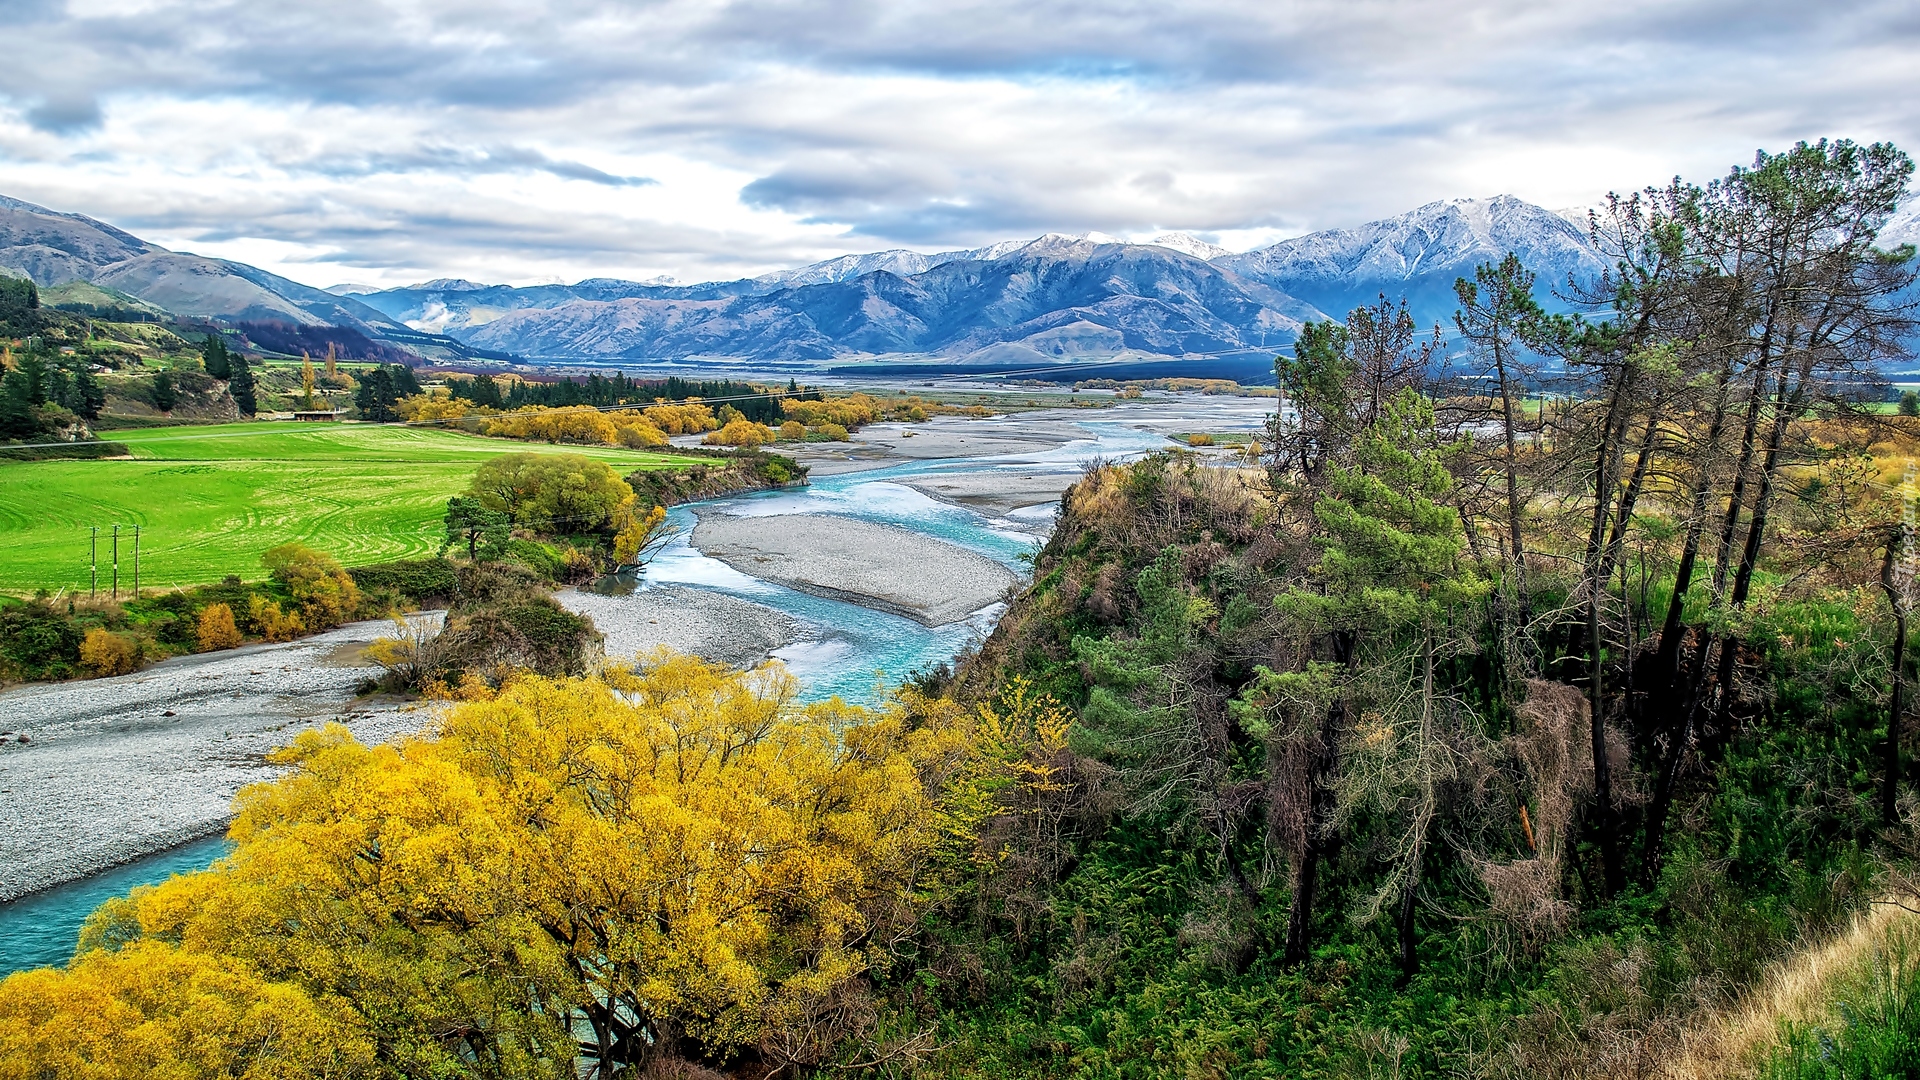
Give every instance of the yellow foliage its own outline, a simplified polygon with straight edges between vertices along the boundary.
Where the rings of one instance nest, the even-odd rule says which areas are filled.
[[[306,626],[298,614],[284,612],[277,601],[270,601],[256,594],[250,598],[248,616],[250,622],[261,635],[271,642],[283,642],[292,640],[306,631]]]
[[[447,705],[431,736],[367,748],[338,725],[304,732],[274,759],[292,770],[281,780],[247,787],[236,800],[232,854],[207,872],[177,877],[102,907],[83,930],[83,948],[120,947],[124,956],[189,957],[199,966],[284,982],[315,1001],[335,1002],[343,1022],[376,1024],[388,1053],[418,1075],[464,1074],[441,1032],[470,1031],[500,1075],[530,1075],[573,1055],[569,1024],[632,1047],[684,1033],[719,1057],[752,1046],[786,1064],[812,1065],[839,1043],[833,1005],[847,982],[887,959],[889,944],[911,928],[918,865],[935,837],[936,820],[917,765],[927,736],[892,713],[878,716],[837,702],[795,705],[796,681],[776,664],[743,674],[666,653],[601,678],[558,680],[527,676]],[[338,1045],[337,1033],[317,1032],[309,1046]]]
[[[808,432],[805,424],[796,420],[788,420],[779,427],[778,438],[784,441],[800,441],[804,440]]]
[[[133,671],[138,664],[140,651],[137,641],[130,637],[97,627],[87,631],[80,648],[81,664],[97,675],[104,676],[123,674]]]
[[[883,409],[880,400],[864,393],[855,393],[846,396],[817,401],[784,399],[780,403],[784,413],[810,427],[830,423],[853,431],[876,420]]]
[[[585,405],[555,408],[528,406],[487,421],[482,430],[490,436],[564,443],[599,445],[623,445],[635,448],[664,445],[667,440],[664,432],[640,411],[605,412]]]
[[[488,421],[484,429],[485,433],[492,436],[597,445],[617,445],[618,429],[601,411],[588,406],[575,406],[559,408],[529,406]]]
[[[958,725],[950,737],[962,753],[943,787],[937,819],[949,856],[984,863],[996,862],[1005,855],[1005,842],[1025,833],[1044,833],[1054,828],[1066,783],[1061,762],[1067,756],[1072,717],[1052,696],[1034,692],[1028,679],[1015,678],[1004,688],[995,702],[978,706],[969,725]],[[1002,846],[984,850],[977,846],[991,818],[1008,818],[1014,827],[998,833]]]
[[[845,441],[848,437],[848,430],[841,425],[830,423],[823,423],[812,429],[834,441]]]
[[[451,396],[446,390],[435,390],[403,398],[394,407],[402,420],[410,422],[425,422],[457,420],[480,411],[472,402]]]
[[[360,593],[352,578],[329,556],[296,543],[274,547],[263,554],[262,559],[274,578],[286,585],[294,601],[300,605],[299,622],[308,630],[322,630],[336,626],[354,616],[360,603]],[[269,640],[288,640],[271,636]]]
[[[708,434],[703,441],[709,445],[726,445],[742,447],[754,447],[775,441],[775,433],[767,426],[741,418],[733,420],[719,429]]]
[[[197,1080],[202,1077],[283,1080],[311,1077],[345,1078],[377,1075],[373,1039],[295,986],[263,979],[249,964],[232,957],[203,954],[152,940],[136,942],[119,951],[90,951],[64,970],[44,968],[16,973],[0,983],[0,1078],[58,1077],[76,1080]]]
[[[667,445],[668,441],[666,434],[652,424],[641,419],[636,414],[622,413],[613,417],[616,424],[618,442],[631,449],[641,449]]]
[[[656,505],[643,514],[637,512],[637,505],[630,497],[616,513],[617,532],[614,538],[613,553],[616,564],[624,567],[645,563],[645,557],[672,538],[674,531],[668,524],[666,509]]]
[[[242,637],[237,628],[234,616],[230,606],[224,603],[215,603],[203,608],[198,618],[197,634],[199,650],[203,652],[236,647],[242,643]]]
[[[696,399],[689,399],[682,403],[675,404],[662,401],[643,410],[645,418],[661,431],[671,435],[696,434],[716,429],[721,425],[710,408]]]

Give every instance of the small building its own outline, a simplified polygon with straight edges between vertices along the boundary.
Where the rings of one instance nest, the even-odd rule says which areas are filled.
[[[329,422],[338,421],[346,414],[347,410],[296,410],[291,414],[291,418],[296,421],[317,422]]]

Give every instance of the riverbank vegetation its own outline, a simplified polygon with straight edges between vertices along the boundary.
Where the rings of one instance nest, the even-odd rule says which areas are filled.
[[[1906,693],[1916,545],[1903,463],[1920,450],[1916,420],[1880,412],[1881,371],[1916,336],[1914,251],[1875,246],[1913,171],[1894,147],[1820,143],[1768,157],[1702,188],[1681,184],[1609,202],[1592,225],[1615,270],[1554,316],[1516,259],[1459,282],[1461,355],[1481,390],[1438,378],[1437,340],[1390,300],[1308,328],[1275,371],[1285,397],[1254,464],[1168,450],[1129,464],[1091,463],[993,637],[951,670],[923,671],[872,710],[798,703],[778,666],[734,674],[665,654],[566,678],[492,672],[437,680],[444,710],[426,736],[370,749],[335,731],[305,735],[282,756],[290,774],[241,795],[230,859],[100,909],[68,970],[21,973],[0,986],[0,1055],[46,1071],[83,1054],[127,1075],[217,1059],[234,1074],[321,1067],[343,1076],[508,1076],[1345,1077],[1913,1076],[1920,803]],[[133,982],[137,963],[207,990],[206,1012]],[[1536,411],[1516,407],[1552,366],[1554,395]],[[261,1015],[282,1015],[299,1040],[262,1037]],[[74,1049],[82,1002],[98,1042]]]

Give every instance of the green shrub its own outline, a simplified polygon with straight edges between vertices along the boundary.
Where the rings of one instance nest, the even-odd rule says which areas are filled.
[[[532,540],[514,539],[507,546],[507,557],[532,571],[545,581],[560,581],[565,574],[567,565],[565,556],[559,548],[553,545]]]
[[[459,591],[459,581],[454,565],[444,557],[403,560],[352,568],[349,572],[358,587],[371,598],[388,601],[390,605],[440,606],[450,602]]]

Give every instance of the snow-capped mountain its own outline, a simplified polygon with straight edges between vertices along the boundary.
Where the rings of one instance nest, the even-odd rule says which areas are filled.
[[[1316,233],[1237,255],[1185,233],[1167,233],[1141,244],[1103,233],[1054,234],[928,254],[901,249],[844,256],[752,279],[685,285],[594,277],[568,285],[510,287],[448,277],[378,292],[349,284],[322,291],[241,264],[166,251],[97,221],[0,197],[0,264],[49,285],[80,278],[110,286],[178,313],[232,320],[352,326],[409,348],[480,349],[543,358],[667,359],[695,355],[771,360],[811,360],[883,354],[927,354],[1016,363],[1105,358],[1123,352],[1178,356],[1281,349],[1304,321],[1338,316],[1383,294],[1408,297],[1422,323],[1449,322],[1454,308],[1453,281],[1513,250],[1536,272],[1543,301],[1569,276],[1590,277],[1602,268],[1583,231],[1564,216],[1509,196],[1441,201],[1367,225]],[[1920,216],[1910,204],[1887,230],[1886,243],[1920,235]]]
[[[1156,246],[1165,247],[1204,261],[1211,261],[1234,254],[1231,250],[1205,241],[1186,233],[1175,232],[1162,234],[1147,242]]]
[[[1360,227],[1315,233],[1239,255],[1179,232],[1138,245],[1104,233],[1054,234],[928,255],[901,249],[845,256],[749,280],[667,288],[602,279],[565,286],[469,289],[464,281],[445,288],[396,290],[361,298],[394,318],[483,347],[533,356],[656,358],[699,354],[789,360],[881,353],[972,355],[988,349],[1003,359],[1033,360],[1134,350],[1164,353],[1216,352],[1283,345],[1302,321],[1338,316],[1381,295],[1406,296],[1422,323],[1448,323],[1455,307],[1453,280],[1514,250],[1537,272],[1542,300],[1570,274],[1588,278],[1601,268],[1582,231],[1560,215],[1509,196],[1442,201]]]
[[[501,313],[453,333],[470,344],[532,356],[640,359],[701,355],[787,361],[890,354],[933,354],[985,363],[1046,363],[1109,357],[1124,351],[1175,356],[1276,348],[1293,339],[1303,320],[1319,314],[1271,287],[1241,280],[1206,262],[1157,246],[1096,242],[1110,239],[1047,234],[991,258],[953,258],[914,275],[877,270],[849,279],[735,295],[639,294],[601,300],[581,299]]]
[[[1920,193],[1908,197],[1893,214],[1878,236],[1877,246],[1884,250],[1904,244],[1914,244],[1920,247]]]
[[[1572,276],[1587,280],[1605,268],[1583,231],[1561,215],[1508,195],[1486,199],[1462,198],[1430,203],[1404,214],[1352,228],[1318,232],[1216,261],[1223,268],[1282,290],[1337,317],[1381,294],[1406,297],[1418,321],[1446,323],[1457,305],[1452,289],[1455,278],[1472,276],[1476,264],[1495,261],[1514,251],[1537,276],[1536,295],[1550,304],[1552,290]]]

